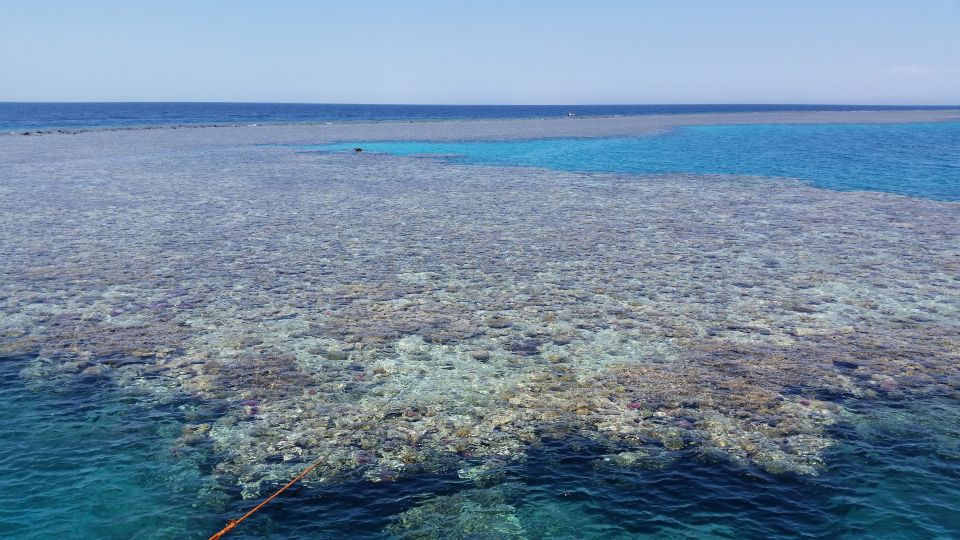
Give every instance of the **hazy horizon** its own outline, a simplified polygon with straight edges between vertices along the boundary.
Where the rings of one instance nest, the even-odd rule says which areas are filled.
[[[411,102],[399,103],[380,102],[376,103],[282,101],[237,101],[215,100],[192,101],[188,100],[154,101],[132,100],[90,100],[78,101],[56,100],[43,101],[31,100],[0,100],[0,103],[11,104],[21,103],[26,104],[108,104],[112,103],[125,104],[268,104],[291,105],[382,106],[394,106],[481,107],[485,106],[498,107],[552,107],[575,106],[693,106],[700,105],[723,106],[748,106],[752,105],[767,106],[856,106],[903,107],[917,106],[922,107],[960,107],[960,101],[953,103],[867,103],[795,102],[680,102],[594,103],[590,102],[570,103],[415,103]]]

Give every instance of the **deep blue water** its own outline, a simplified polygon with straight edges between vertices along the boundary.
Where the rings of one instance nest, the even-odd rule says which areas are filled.
[[[713,104],[691,105],[554,105],[542,106],[520,105],[409,105],[238,103],[20,103],[0,102],[0,132],[58,129],[184,125],[291,123],[363,121],[387,121],[471,119],[533,118],[565,116],[569,111],[581,116],[599,116],[704,113],[801,111],[941,109],[957,108],[952,106],[797,105]]]
[[[949,539],[960,529],[960,411],[951,400],[927,398],[914,401],[880,400],[849,404],[852,416],[832,433],[839,443],[827,456],[827,469],[816,478],[769,474],[740,468],[724,460],[706,460],[689,453],[659,469],[623,468],[603,459],[608,450],[587,441],[552,442],[532,451],[527,461],[506,467],[496,483],[480,487],[451,473],[378,484],[350,478],[326,488],[297,488],[231,534],[230,538],[389,538],[384,531],[396,514],[439,494],[459,496],[456,508],[485,507],[491,499],[511,505],[516,521],[537,538],[619,539],[634,538],[842,538]],[[202,457],[170,453],[189,401],[160,408],[141,406],[140,399],[92,379],[65,386],[58,384],[26,386],[19,372],[29,360],[1,358],[0,373],[4,399],[0,401],[0,482],[4,487],[0,517],[0,537],[22,539],[204,538],[253,504],[217,487],[205,470]],[[438,514],[425,526],[441,529],[459,516]]]
[[[960,122],[905,124],[749,125],[689,126],[650,136],[614,138],[578,138],[511,141],[451,142],[352,142],[310,147],[322,151],[348,151],[359,145],[366,151],[406,155],[430,155],[464,163],[538,167],[572,171],[641,173],[726,173],[803,179],[819,187],[837,190],[868,190],[954,201],[960,200]]]

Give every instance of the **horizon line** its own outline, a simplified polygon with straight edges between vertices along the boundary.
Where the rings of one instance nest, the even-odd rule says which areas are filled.
[[[351,102],[270,101],[199,101],[187,100],[165,101],[117,100],[63,101],[58,100],[42,101],[16,100],[0,100],[0,104],[226,104],[249,105],[286,105],[393,106],[452,107],[571,107],[582,106],[605,107],[640,106],[850,106],[867,107],[871,106],[886,107],[960,107],[960,103],[941,103],[933,104],[911,103],[858,103],[804,102],[700,102],[601,103],[427,103],[397,103],[381,102],[373,103]]]

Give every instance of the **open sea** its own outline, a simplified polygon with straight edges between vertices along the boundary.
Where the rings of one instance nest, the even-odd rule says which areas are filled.
[[[21,146],[0,155],[0,537],[14,539],[206,538],[321,454],[329,457],[321,476],[291,490],[225,538],[500,539],[960,539],[960,121],[943,123],[689,126],[630,137],[451,142],[342,140],[290,145],[216,142],[190,154],[173,137],[130,150],[119,133],[86,145],[82,135],[9,138]],[[434,106],[245,104],[6,104],[0,104],[0,131],[184,125],[521,118],[770,111],[879,109],[847,106]],[[64,145],[27,153],[24,141]]]
[[[542,118],[564,117],[570,112],[582,117],[708,113],[816,111],[933,110],[957,108],[953,106],[889,106],[784,104],[624,105],[426,105],[251,103],[40,103],[0,102],[0,132],[18,132],[39,130],[174,126],[226,125],[376,121],[457,120],[484,119]]]

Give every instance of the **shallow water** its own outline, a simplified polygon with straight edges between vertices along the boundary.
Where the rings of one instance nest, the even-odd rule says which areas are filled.
[[[324,151],[348,151],[358,146],[368,151],[405,155],[438,155],[459,163],[528,166],[573,171],[644,173],[721,173],[805,179],[817,187],[840,190],[872,190],[945,200],[960,201],[960,122],[890,125],[870,124],[687,126],[645,137],[548,139],[519,141],[461,142],[354,142],[314,147]]]
[[[6,423],[0,437],[0,481],[5,486],[0,528],[7,537],[204,538],[321,455],[327,459],[317,475],[237,530],[235,538],[735,538],[951,538],[960,530],[960,401],[960,229],[960,205],[930,199],[816,189],[801,182],[744,176],[679,174],[644,176],[490,166],[373,154],[321,153],[213,139],[198,144],[175,133],[89,134],[35,139],[7,153],[0,193],[0,349]]]

